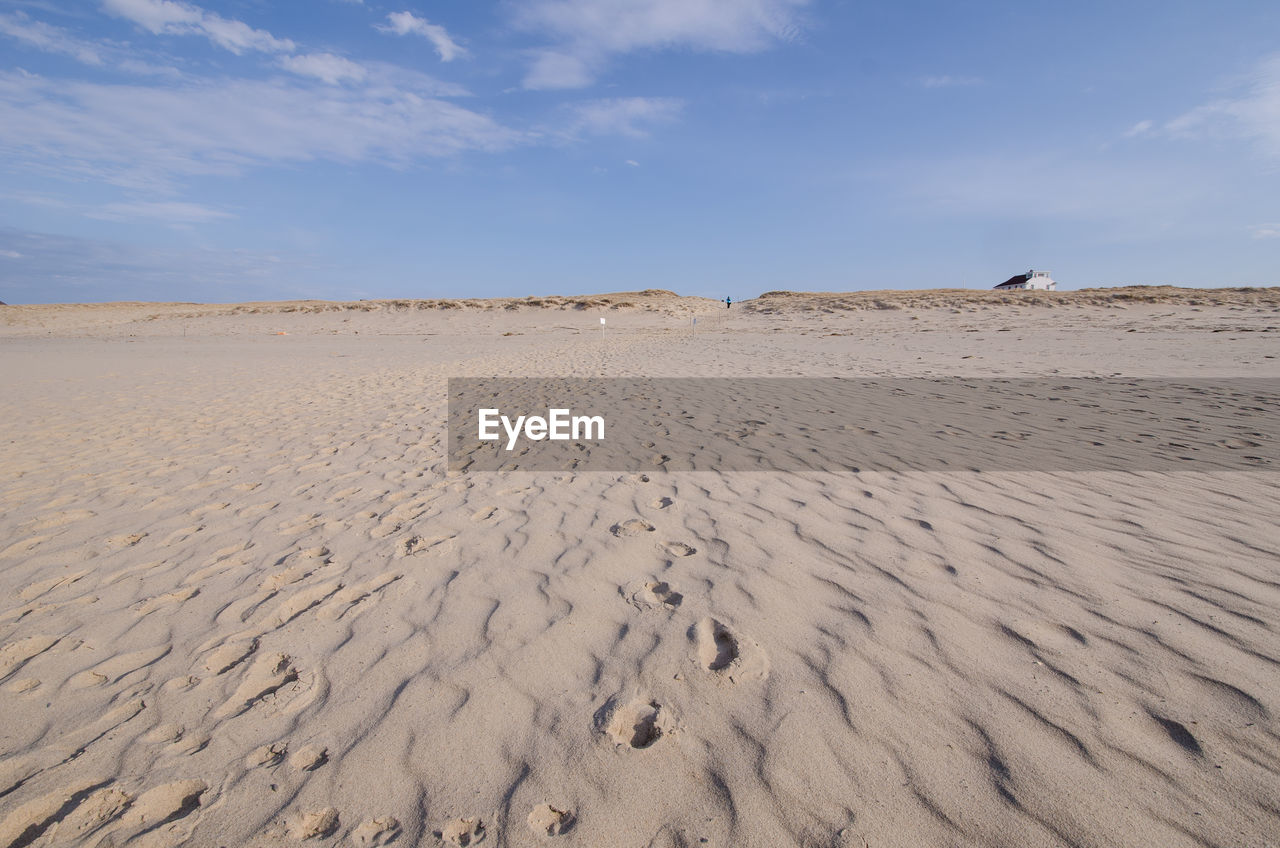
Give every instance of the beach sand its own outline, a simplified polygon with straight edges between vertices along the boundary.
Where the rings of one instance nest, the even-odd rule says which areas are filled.
[[[443,449],[448,376],[1280,377],[1280,290],[1123,289],[1111,292],[775,294],[734,306],[659,292],[527,300],[206,305],[134,304],[0,307],[0,717],[0,846],[539,845],[594,846],[1272,846],[1280,844],[1280,475],[1275,472],[534,473],[450,474]]]

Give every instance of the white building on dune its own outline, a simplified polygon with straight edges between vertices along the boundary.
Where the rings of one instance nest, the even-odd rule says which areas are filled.
[[[1015,275],[1008,280],[995,286],[995,290],[1035,290],[1056,291],[1056,283],[1050,276],[1048,271],[1030,270],[1024,274]]]

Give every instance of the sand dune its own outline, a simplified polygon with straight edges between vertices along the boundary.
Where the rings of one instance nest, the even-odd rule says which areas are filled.
[[[1269,845],[1280,831],[1279,541],[1280,479],[1276,473],[604,473],[452,474],[445,463],[445,379],[451,376],[1030,376],[1280,377],[1280,304],[1273,289],[1094,302],[1061,292],[1056,310],[1004,304],[983,293],[901,293],[896,310],[835,307],[885,294],[765,296],[741,308],[653,293],[527,305],[190,305],[4,307],[0,321],[6,376],[0,449],[0,846],[244,845],[915,846]]]

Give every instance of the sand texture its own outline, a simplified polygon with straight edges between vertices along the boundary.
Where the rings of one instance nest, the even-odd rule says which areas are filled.
[[[452,376],[989,376],[1280,377],[1280,290],[1124,290],[1116,294],[931,292],[769,296],[733,307],[659,292],[518,301],[0,306],[0,846],[724,846],[1276,846],[1280,841],[1280,473],[1258,472],[448,473],[445,452],[445,379]]]

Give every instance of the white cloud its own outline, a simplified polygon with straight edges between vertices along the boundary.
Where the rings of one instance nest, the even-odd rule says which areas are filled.
[[[924,76],[919,83],[923,86],[929,88],[966,87],[981,85],[983,80],[977,77],[970,77],[946,75]]]
[[[541,51],[535,55],[532,65],[523,82],[526,88],[537,90],[582,88],[591,84],[595,76],[595,70],[589,62],[579,57],[553,51]]]
[[[1127,138],[1132,138],[1142,136],[1151,132],[1154,126],[1153,120],[1143,120],[1136,123],[1123,134]]]
[[[86,213],[88,217],[115,221],[141,219],[155,220],[173,224],[205,223],[210,221],[234,218],[233,214],[203,206],[195,203],[175,201],[161,201],[157,202],[145,202],[111,203]]]
[[[0,14],[0,33],[23,43],[29,47],[49,53],[67,55],[84,64],[96,67],[110,65],[118,70],[137,75],[152,75],[181,76],[175,68],[154,65],[136,58],[119,45],[108,42],[90,42],[79,38],[65,30],[42,21],[33,20],[21,12],[10,15]]]
[[[1167,123],[1164,128],[1169,134],[1186,137],[1211,136],[1247,139],[1257,143],[1266,155],[1280,157],[1280,54],[1258,64],[1237,96],[1218,100],[1201,106]]]
[[[624,161],[624,165],[625,164],[631,167],[639,167],[640,163],[634,160],[629,159]]]
[[[103,0],[103,8],[112,14],[132,21],[153,34],[199,34],[207,38],[213,43],[238,55],[249,50],[265,52],[292,52],[296,45],[288,39],[277,39],[265,30],[254,29],[240,20],[229,19],[179,0]]]
[[[23,254],[17,251],[6,249],[0,250],[0,256],[2,256],[11,259],[19,259],[23,257]]]
[[[800,29],[799,11],[809,0],[532,0],[517,11],[516,24],[524,29],[549,35],[555,42],[554,47],[537,51],[523,85],[533,89],[581,87],[590,83],[611,56],[646,49],[685,49],[743,53],[758,51],[795,38]]]
[[[683,108],[684,102],[675,98],[650,97],[604,98],[572,106],[573,118],[570,124],[570,134],[617,135],[640,137],[648,134],[647,125],[670,122],[677,117]]]
[[[453,41],[443,26],[434,24],[407,11],[387,14],[388,24],[374,25],[379,32],[401,36],[410,35],[419,35],[431,42],[443,62],[449,62],[456,58],[466,55],[467,51]]]
[[[524,141],[525,137],[484,115],[432,97],[428,92],[390,85],[385,79],[356,88],[273,80],[218,79],[172,86],[70,82],[21,73],[0,73],[0,154],[12,162],[66,175],[93,178],[131,187],[168,188],[176,177],[196,174],[237,173],[246,167],[271,163],[319,160],[407,165],[427,157],[446,156],[469,150],[500,150]]]
[[[153,220],[174,225],[186,225],[235,218],[234,214],[195,203],[179,201],[142,201],[120,202],[89,206],[60,198],[37,194],[18,192],[0,194],[0,198],[42,208],[74,211],[90,218],[110,221],[143,220]]]
[[[1251,232],[1252,238],[1261,240],[1272,239],[1280,239],[1280,224],[1267,224],[1252,227]]]
[[[367,71],[364,66],[342,57],[328,53],[283,56],[279,62],[285,69],[300,75],[314,77],[330,84],[337,84],[347,80],[359,82],[367,78]]]
[[[94,45],[76,38],[62,29],[43,22],[30,19],[21,13],[10,15],[0,13],[0,33],[25,43],[29,46],[46,52],[67,55],[82,63],[96,66],[104,63],[98,49]]]

